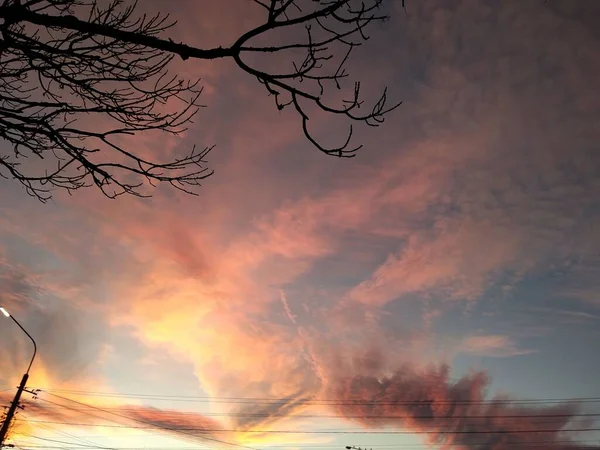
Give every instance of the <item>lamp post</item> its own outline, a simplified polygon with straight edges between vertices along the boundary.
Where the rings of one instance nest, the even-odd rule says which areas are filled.
[[[37,346],[35,341],[32,337],[21,325],[17,320],[2,307],[0,307],[0,311],[6,318],[10,318],[27,336],[33,344],[34,351],[26,372],[23,376],[20,385],[7,413],[6,418],[0,430],[0,450],[4,447],[4,442],[8,429],[20,400],[21,395],[26,385],[29,376],[29,372],[31,368],[37,352]]]

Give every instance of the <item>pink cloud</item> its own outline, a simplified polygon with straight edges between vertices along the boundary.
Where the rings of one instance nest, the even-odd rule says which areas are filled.
[[[507,398],[487,398],[485,390],[489,382],[488,374],[481,372],[473,373],[451,382],[449,366],[441,365],[422,369],[407,364],[386,375],[382,374],[374,360],[367,366],[363,365],[359,373],[341,371],[331,379],[328,394],[340,403],[334,407],[338,413],[371,429],[392,426],[409,430],[425,435],[424,439],[431,445],[440,445],[444,448],[462,448],[466,449],[493,448],[499,450],[521,448],[542,443],[549,449],[572,450],[588,448],[571,439],[569,429],[593,429],[591,421],[578,418],[579,405],[567,403],[540,407],[513,402]],[[546,416],[553,419],[541,419]]]

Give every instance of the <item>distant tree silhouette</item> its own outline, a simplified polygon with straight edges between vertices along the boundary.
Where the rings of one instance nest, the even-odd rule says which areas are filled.
[[[279,111],[290,106],[297,112],[306,138],[323,153],[350,158],[361,146],[351,145],[352,125],[346,138],[336,148],[327,148],[312,135],[308,125],[310,113],[315,107],[323,112],[375,126],[382,122],[385,114],[399,105],[387,106],[386,92],[365,112],[361,112],[360,83],[355,83],[351,96],[337,106],[327,103],[323,96],[331,89],[341,89],[340,82],[348,76],[345,67],[353,49],[367,40],[366,27],[387,18],[381,11],[383,0],[254,0],[248,2],[264,9],[265,23],[242,34],[231,46],[201,49],[161,36],[175,24],[162,14],[150,16],[136,12],[136,3],[121,0],[0,0],[0,138],[6,141],[0,155],[0,175],[20,182],[30,194],[43,201],[50,198],[54,189],[74,190],[95,185],[110,198],[123,194],[148,196],[145,186],[165,182],[187,193],[195,193],[201,181],[212,173],[206,166],[205,156],[211,148],[194,149],[186,157],[158,163],[129,147],[124,137],[153,129],[176,135],[183,131],[200,106],[199,99],[202,89],[196,80],[187,80],[167,72],[168,66],[174,56],[207,60],[230,57],[240,69],[256,78],[273,98]],[[247,61],[247,56],[266,53],[279,63],[289,58],[289,71],[262,69]],[[289,40],[277,45],[273,39],[286,35]],[[273,43],[259,45],[256,41]]]

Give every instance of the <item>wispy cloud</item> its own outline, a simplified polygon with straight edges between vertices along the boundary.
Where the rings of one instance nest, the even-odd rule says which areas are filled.
[[[479,335],[477,336],[470,336],[463,339],[459,347],[461,352],[479,356],[502,357],[506,357],[524,355],[534,352],[536,350],[520,348],[509,336],[503,335]]]

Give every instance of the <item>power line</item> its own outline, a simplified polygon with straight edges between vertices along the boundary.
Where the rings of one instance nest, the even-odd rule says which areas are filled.
[[[185,430],[175,430],[170,427],[158,427],[154,424],[150,422],[139,419],[133,418],[113,412],[108,410],[84,403],[55,394],[49,393],[48,394],[62,399],[68,401],[97,410],[105,413],[124,418],[130,420],[148,425],[154,428],[169,431],[176,431],[185,434],[189,434],[194,437],[226,445],[233,446],[250,450],[258,450],[254,448],[240,444],[233,443],[214,438],[203,436],[199,436],[188,433],[185,433]]]
[[[446,416],[442,417],[428,416],[390,416],[390,418],[400,421],[405,420],[416,420],[425,421],[429,420],[437,422],[443,420],[473,420],[482,419],[486,420],[493,419],[528,419],[529,423],[541,424],[548,423],[554,423],[560,419],[570,418],[573,419],[587,417],[600,417],[600,414],[559,414],[555,415],[513,415],[483,416]],[[30,419],[29,422],[34,423],[60,424],[77,425],[69,422],[53,421],[40,420]],[[168,420],[176,420],[181,418],[177,415],[171,414],[161,414],[159,419]],[[364,419],[370,416],[357,416],[349,417],[345,416],[341,417],[337,416],[325,416],[330,418],[345,419],[351,418],[356,419]],[[302,418],[302,416],[292,416],[280,416],[278,417],[291,419]],[[537,420],[539,419],[557,419],[555,420]],[[381,418],[386,416],[373,416],[377,418]]]
[[[553,427],[528,430],[452,430],[439,429],[434,431],[417,430],[413,431],[389,431],[321,430],[310,431],[290,430],[249,430],[233,428],[229,429],[181,427],[177,426],[161,426],[151,422],[131,417],[56,394],[47,391],[47,394],[78,405],[82,407],[74,407],[54,402],[41,397],[40,400],[61,408],[65,408],[89,415],[95,419],[110,420],[118,425],[113,425],[27,420],[32,423],[50,423],[62,425],[139,429],[149,430],[170,431],[188,435],[196,439],[201,439],[244,448],[254,450],[252,447],[231,443],[202,435],[206,433],[231,432],[240,433],[283,434],[292,434],[303,435],[307,434],[354,435],[366,434],[371,435],[452,435],[503,434],[516,435],[542,433],[578,433],[600,431],[600,428],[588,428],[566,429]],[[600,414],[584,413],[575,415],[559,414],[484,416],[462,416],[448,417],[448,419],[507,418],[520,419],[558,418],[577,417],[598,417]],[[46,449],[83,450],[88,449],[117,450],[113,448],[101,446],[89,441],[89,446],[71,442],[54,440],[55,442],[78,447],[27,445],[23,446],[25,450],[30,449]],[[117,421],[91,414],[87,409],[92,409],[107,414],[143,424],[148,426],[143,427],[123,424]],[[319,446],[305,446],[302,448],[333,448],[338,446],[323,447]],[[173,413],[171,418],[179,417],[180,413]],[[387,416],[374,416],[371,418],[384,418]],[[161,418],[169,418],[168,413]],[[358,416],[355,418],[369,418],[364,416]],[[375,448],[386,448],[378,446],[369,446]],[[136,448],[119,450],[139,450]],[[284,447],[296,447],[290,444]],[[430,417],[423,417],[423,419],[433,419]],[[318,419],[324,416],[313,416]],[[392,418],[400,418],[396,416],[388,416]],[[580,441],[565,441],[571,443]],[[547,421],[537,423],[551,423]],[[414,416],[410,419],[419,419]],[[561,399],[565,401],[574,399]],[[48,442],[54,441],[46,438]],[[550,399],[554,401],[559,399]]]
[[[118,422],[114,425],[66,422],[29,420],[33,423],[50,423],[74,426],[88,426],[114,428],[147,429],[156,429],[168,431],[206,433],[228,432],[273,434],[277,433],[284,434],[412,434],[435,433],[439,434],[450,433],[460,434],[465,432],[457,431],[448,431],[442,430],[421,432],[391,431],[357,431],[348,429],[304,431],[296,430],[250,430],[235,428],[211,428],[168,426],[158,426],[154,423],[131,417],[55,394],[49,393],[48,394],[74,403],[82,406],[147,425],[147,427],[125,425]],[[448,417],[448,419],[501,418],[529,419],[546,418],[586,417],[598,417],[600,414],[579,414],[572,415],[560,414],[530,415],[483,416],[462,416]],[[600,428],[561,429],[513,430],[484,430],[468,431],[472,433],[507,433],[516,434],[521,433],[566,432],[577,432],[600,431]],[[89,414],[90,413],[82,409],[59,404],[46,399],[41,398],[41,400],[62,407]],[[194,434],[193,437],[212,440],[214,439]],[[422,419],[438,419],[428,416],[421,416]],[[536,424],[549,423],[554,423],[550,421],[541,421]],[[105,418],[90,414],[93,417],[105,420]],[[405,418],[419,419],[419,416],[407,417]],[[165,414],[162,419],[168,419],[169,415]],[[237,444],[227,443],[226,444],[240,446]],[[171,414],[171,418],[178,417]],[[226,443],[221,441],[217,442]]]
[[[305,418],[313,418],[320,419],[325,418],[342,419],[389,419],[404,420],[408,419],[425,420],[482,419],[528,419],[563,418],[600,417],[600,413],[540,414],[529,414],[467,415],[439,416],[423,415],[342,415],[313,414],[311,415],[294,414],[288,415],[283,414],[255,413],[221,413],[173,411],[156,409],[156,411],[160,411],[161,417],[165,419],[201,415],[205,417],[222,417],[275,418],[275,417],[304,419]],[[106,410],[87,404],[63,397],[60,397],[65,399],[82,405],[83,407],[73,407],[58,403],[42,398],[39,399],[50,404],[57,408],[66,408],[78,412],[84,413],[97,418],[102,418],[88,412],[90,408],[114,414],[117,412],[136,412],[140,408],[136,406],[127,407],[113,408]],[[40,421],[36,421],[39,423],[64,423],[62,422]],[[50,395],[57,395],[48,393]],[[127,418],[131,419],[128,415]]]
[[[274,445],[266,444],[265,450],[294,448],[305,449],[336,449],[341,450],[346,447],[343,443],[332,445],[321,445],[317,443],[312,444],[288,442],[284,445]],[[559,439],[555,440],[541,439],[532,442],[520,440],[503,441],[503,443],[517,444],[520,443],[543,443],[547,444],[552,443],[556,444],[561,443],[576,443],[580,444],[586,442],[598,444],[598,439],[583,440],[579,439]],[[401,448],[424,445],[429,448],[428,444],[412,443],[398,443],[396,444],[360,444],[360,448],[364,450],[377,449],[392,449]],[[159,449],[198,450],[198,447],[171,447],[161,445]],[[136,447],[119,447],[119,450],[136,449]],[[35,447],[45,447],[41,444],[31,444]],[[478,441],[469,441],[476,445]],[[487,440],[480,443],[482,444],[490,442]]]
[[[571,440],[557,440],[559,441],[546,440],[533,442],[521,441],[514,441],[504,442],[504,444],[511,445],[526,445],[529,447],[547,446],[549,444],[590,444],[598,442],[594,440],[573,441]],[[148,447],[120,447],[119,450],[197,450],[197,447],[167,447],[161,446],[156,448]],[[324,446],[305,446],[290,444],[285,446],[268,446],[269,449],[299,448],[318,449],[333,448],[340,449],[344,448],[340,445]],[[409,450],[419,450],[432,448],[427,444],[399,444],[386,447],[389,448],[397,448]],[[37,445],[20,445],[25,448],[46,449],[82,450],[82,447],[47,446]],[[473,445],[482,445],[488,442],[472,442]],[[382,447],[368,445],[362,447],[375,448],[382,448]],[[104,447],[96,447],[101,450]]]
[[[57,443],[72,445],[76,445],[79,446],[75,448],[92,448],[110,450],[115,450],[110,447],[100,446],[95,444],[91,445],[83,444],[75,444],[72,442],[65,441],[37,436],[31,435],[22,435],[22,436],[31,438],[50,442]]]
[[[125,393],[56,389],[40,389],[50,394],[57,392],[69,394],[96,397],[107,397],[130,398],[181,401],[220,403],[262,403],[273,404],[290,402],[290,398],[262,397],[240,397],[198,396],[165,395],[149,394]],[[320,399],[294,399],[295,404],[320,405],[355,405],[376,403],[382,405],[420,405],[426,401],[383,401],[359,399],[345,399],[347,400],[319,398]],[[543,404],[573,402],[586,403],[600,403],[600,397],[576,397],[572,398],[557,398],[523,399],[508,400],[508,403],[516,405],[529,404]],[[494,402],[494,399],[477,401],[471,400],[440,401],[435,404],[458,404],[473,405],[482,404],[486,405]]]
[[[352,429],[342,430],[338,429],[332,430],[314,430],[310,431],[294,430],[262,430],[258,429],[250,430],[235,428],[228,429],[222,428],[170,427],[166,430],[181,432],[186,431],[200,433],[234,432],[239,433],[276,434],[365,434],[374,435],[383,434],[387,435],[436,434],[504,434],[537,433],[578,432],[600,431],[600,428],[582,428],[574,429],[552,428],[547,428],[528,430],[468,430],[470,431],[452,430],[418,431],[368,431]],[[108,428],[147,429],[164,429],[153,424],[149,428],[136,426],[122,425],[113,425],[82,423],[62,422],[50,422],[50,423],[74,426],[82,426]],[[37,423],[33,419],[31,423]],[[131,420],[137,420],[132,418],[127,418]],[[200,437],[197,434],[193,437]],[[39,422],[46,423],[44,420]]]
[[[115,423],[122,425],[121,423],[116,421],[112,419],[108,419],[104,417],[90,413],[89,411],[85,411],[80,409],[71,407],[67,405],[63,405],[44,398],[38,397],[37,396],[37,400],[38,400],[63,408],[77,412],[82,413],[94,418],[102,420],[108,420]]]
[[[40,427],[47,429],[55,433],[69,438],[74,439],[87,445],[96,446],[98,445],[96,443],[80,437],[71,434],[65,431],[59,430],[54,427],[49,425],[41,424]],[[116,450],[115,448],[109,447],[103,447],[104,449],[109,450]],[[30,422],[32,420],[28,420],[27,416],[23,416],[26,422]]]
[[[80,409],[75,408],[65,405],[60,404],[41,397],[37,397],[37,399],[47,403],[85,414],[97,419],[109,421],[114,423],[118,425],[108,426],[111,427],[128,427],[120,422],[114,419],[104,417],[92,414],[88,411],[80,411]],[[156,427],[153,428],[149,427],[148,428],[144,427],[144,429],[157,431],[161,431],[160,428]],[[106,425],[96,425],[84,424],[80,426],[98,426],[107,427]],[[188,439],[184,436],[177,436],[177,439],[181,439],[191,441]],[[29,419],[25,422],[45,422],[43,421],[34,421]],[[54,422],[52,423],[64,425],[66,423],[58,422]],[[175,439],[175,437],[167,436],[170,438]],[[195,443],[198,441],[194,440],[193,442]],[[129,418],[127,419],[134,420]]]
[[[156,409],[156,411],[160,411],[163,418],[176,418],[180,417],[201,415],[205,417],[242,418],[278,418],[311,419],[323,419],[327,418],[336,419],[384,419],[389,420],[393,419],[400,420],[412,419],[425,420],[443,420],[466,419],[514,419],[551,418],[600,417],[600,413],[546,414],[516,414],[494,415],[462,415],[442,416],[420,415],[337,415],[325,414],[321,415],[317,414],[310,415],[306,414],[250,413],[222,413],[173,411]],[[140,407],[129,407],[111,408],[110,411],[127,412],[136,412]],[[86,408],[68,408],[76,411],[86,413]]]

